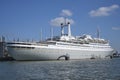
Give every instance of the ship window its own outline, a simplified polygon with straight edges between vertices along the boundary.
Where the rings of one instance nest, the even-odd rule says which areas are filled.
[[[6,43],[9,44],[17,44],[28,45],[33,45],[29,43]]]
[[[17,46],[9,46],[7,47],[16,48],[21,48],[30,49],[34,49],[36,47],[29,47]]]

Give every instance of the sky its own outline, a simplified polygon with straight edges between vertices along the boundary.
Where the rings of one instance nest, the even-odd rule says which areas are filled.
[[[60,35],[60,23],[65,21],[65,19],[71,23],[72,35],[75,36],[86,34],[89,34],[93,36],[94,37],[96,37],[96,32],[98,27],[100,31],[100,37],[105,39],[108,40],[109,40],[111,46],[117,50],[120,51],[120,1],[118,0],[0,0],[0,36],[5,36],[7,41],[9,41],[15,39],[17,40],[18,39],[22,41],[30,40],[39,41],[41,38],[42,36],[42,39],[45,39],[51,36],[51,28],[53,31],[53,35],[56,36]]]

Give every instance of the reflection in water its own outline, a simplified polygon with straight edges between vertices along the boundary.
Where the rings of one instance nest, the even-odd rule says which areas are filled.
[[[96,60],[98,59],[90,60],[80,60],[58,61],[16,61],[0,62],[0,79],[5,80],[119,80],[120,78],[120,67],[119,69],[120,63],[119,58],[117,59],[107,59],[101,60],[103,59]]]

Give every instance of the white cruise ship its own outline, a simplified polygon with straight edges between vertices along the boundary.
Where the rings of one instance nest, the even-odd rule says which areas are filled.
[[[75,59],[98,58],[102,58],[111,57],[113,53],[113,50],[107,41],[103,39],[97,38],[93,38],[89,35],[77,36],[75,37],[71,35],[71,29],[69,21],[67,24],[61,24],[61,36],[57,36],[38,43],[36,41],[35,43],[31,42],[8,42],[7,44],[8,52],[14,59],[19,60],[58,60],[63,59],[68,60]],[[64,34],[64,27],[68,26],[68,34]]]

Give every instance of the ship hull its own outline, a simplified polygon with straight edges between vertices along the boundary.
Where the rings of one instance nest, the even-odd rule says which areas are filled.
[[[103,58],[110,57],[112,55],[113,51],[111,48],[103,49],[105,48],[95,48],[87,47],[89,48],[79,47],[74,47],[70,48],[72,47],[56,46],[34,46],[34,48],[18,48],[8,47],[8,51],[9,53],[14,59],[19,60],[55,60],[66,59],[66,57],[71,60],[72,59],[85,59],[89,58],[87,59],[94,58]]]

